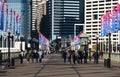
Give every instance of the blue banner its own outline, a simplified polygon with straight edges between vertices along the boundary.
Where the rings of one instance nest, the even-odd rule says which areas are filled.
[[[4,3],[2,3],[2,7],[1,16],[1,26],[2,24],[1,30],[4,30]]]
[[[8,26],[8,5],[6,5],[6,24],[4,30],[6,32],[7,32]]]
[[[0,0],[0,29],[3,30],[3,25],[1,23],[2,19],[1,21],[2,17],[2,2]]]
[[[12,8],[10,11],[10,28],[12,31]]]

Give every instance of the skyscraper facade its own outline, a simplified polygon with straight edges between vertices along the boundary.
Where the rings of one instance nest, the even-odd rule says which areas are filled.
[[[33,50],[34,48],[38,50],[39,48],[39,43],[35,41],[36,40],[34,39],[39,40],[38,34],[41,32],[40,29],[41,24],[40,26],[42,18],[44,14],[47,14],[45,13],[46,11],[45,7],[46,9],[45,4],[46,6],[46,0],[31,0],[31,37],[33,41],[31,47],[32,45]]]
[[[108,44],[108,36],[102,37],[101,37],[100,33],[101,35],[101,21],[100,23],[101,19],[101,16],[105,14],[106,12],[111,11],[113,6],[116,6],[117,2],[119,2],[120,0],[85,0],[85,32],[88,36],[89,35],[91,42],[91,47],[94,48],[92,47],[96,44],[97,40],[96,42],[96,36],[99,35],[99,43],[101,43],[100,46],[101,49],[102,47],[102,41],[106,46],[107,48]],[[116,43],[116,47],[119,43],[120,45],[120,40],[119,42],[120,38],[118,37],[120,37],[119,30],[118,32],[112,33],[111,36],[111,40],[112,48]]]
[[[75,23],[79,23],[83,24],[84,22],[84,0],[49,0],[47,3],[47,9],[48,7],[47,11],[49,19],[49,25],[48,23],[49,31],[47,32],[51,32],[48,34],[52,36],[49,37],[53,39],[52,40],[56,38],[58,36],[65,37],[69,35],[73,35],[74,33],[74,25]],[[82,30],[81,28],[79,31],[79,33],[81,29]]]
[[[37,29],[39,33],[40,31],[40,24],[42,16],[46,14],[46,8],[45,10],[46,6],[45,8],[46,4],[46,0],[32,0],[32,30]]]

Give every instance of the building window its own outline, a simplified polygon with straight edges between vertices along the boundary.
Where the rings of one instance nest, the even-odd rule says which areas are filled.
[[[112,0],[106,0],[106,2],[110,2]]]
[[[98,19],[98,18],[97,14],[94,14],[93,16],[94,20]]]

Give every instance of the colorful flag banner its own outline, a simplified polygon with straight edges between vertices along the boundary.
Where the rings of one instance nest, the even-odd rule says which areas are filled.
[[[102,15],[101,18],[101,36],[104,36],[104,19]]]
[[[1,21],[2,17],[2,2],[0,0],[0,29],[2,30],[3,29],[3,25],[1,23],[2,19]]]
[[[1,17],[1,25],[2,25],[1,29],[4,30],[4,3],[2,1],[2,6]]]
[[[10,25],[9,27],[12,31],[12,8],[10,11]]]
[[[18,25],[19,27],[18,22],[18,16],[19,14],[17,12],[16,17],[16,23],[15,27],[16,25],[15,30],[15,34],[18,35],[19,35],[18,29],[19,29]]]
[[[70,44],[72,45],[76,45],[80,43],[80,38],[83,33],[81,31],[74,39],[72,43]]]
[[[39,42],[45,45],[49,45],[49,40],[41,33],[39,33]]]
[[[18,13],[18,24],[17,22],[18,26],[17,33],[20,34],[20,25],[21,21],[21,17]]]
[[[15,14],[16,14],[14,10],[13,15],[14,15],[13,18],[14,16],[13,21],[13,26],[12,31],[14,35],[15,33]]]
[[[120,30],[120,4],[118,3],[117,2],[116,6],[113,6],[111,12],[109,11],[105,14],[104,14],[102,18],[101,16],[101,36],[105,36],[108,35],[109,30],[108,32],[109,29],[111,32],[115,32],[119,30]]]
[[[6,5],[6,24],[4,30],[6,32],[7,32],[8,26],[8,5]]]

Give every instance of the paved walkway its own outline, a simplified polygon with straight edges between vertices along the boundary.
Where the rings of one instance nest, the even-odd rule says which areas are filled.
[[[0,77],[120,77],[120,63],[118,63],[112,62],[112,67],[110,68],[105,68],[102,59],[99,64],[93,64],[93,62],[89,62],[88,64],[70,64],[66,63],[64,64],[60,54],[52,54],[50,55],[43,60],[43,63],[26,63],[24,62],[23,64],[19,64],[18,61],[15,65],[15,68],[11,69],[3,69],[5,70],[0,69]]]

